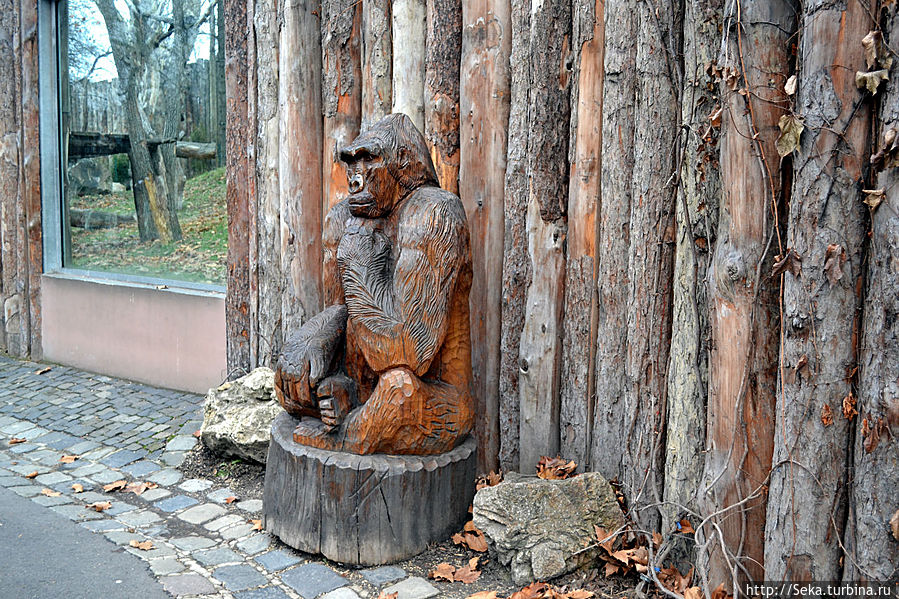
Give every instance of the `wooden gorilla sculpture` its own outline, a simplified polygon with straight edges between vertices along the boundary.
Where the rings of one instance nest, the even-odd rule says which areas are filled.
[[[471,432],[474,417],[470,392],[471,372],[469,308],[468,298],[472,277],[468,225],[459,197],[441,188],[423,136],[405,114],[387,116],[339,152],[345,164],[350,196],[332,208],[324,221],[324,284],[327,309],[309,320],[287,341],[277,364],[275,383],[278,399],[288,413],[303,418],[294,431],[295,442],[305,445],[360,454],[435,454],[451,450]]]

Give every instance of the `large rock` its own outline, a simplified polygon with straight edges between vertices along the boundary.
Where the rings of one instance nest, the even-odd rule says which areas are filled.
[[[201,430],[201,439],[208,448],[219,454],[247,459],[261,463],[265,463],[271,436],[271,423],[282,410],[274,395],[274,372],[267,368],[257,368],[244,377],[210,390],[206,398],[204,409],[204,420]]]
[[[594,524],[612,531],[623,524],[624,518],[609,483],[598,473],[587,473],[565,480],[545,480],[534,477],[508,476],[505,482],[479,490],[474,498],[473,523],[484,532],[490,547],[503,565],[510,566],[513,581],[520,586],[538,579],[543,581],[571,572],[592,560],[596,552],[581,550],[595,541]]]

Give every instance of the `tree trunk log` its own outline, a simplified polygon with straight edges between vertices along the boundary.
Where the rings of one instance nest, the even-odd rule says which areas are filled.
[[[590,446],[594,406],[597,311],[595,250],[597,242],[597,206],[601,199],[603,64],[605,45],[604,3],[600,0],[580,0],[574,4],[572,43],[574,58],[573,79],[577,82],[571,88],[570,179],[569,183],[567,253],[560,391],[560,447],[562,455],[577,462],[582,469],[589,469]]]
[[[310,0],[287,0],[279,7],[282,12],[279,63],[279,109],[281,137],[279,146],[281,243],[281,264],[286,284],[281,300],[284,338],[321,309],[322,152],[321,59],[320,26],[318,12],[319,4]]]
[[[462,37],[462,0],[427,0],[425,112],[425,135],[430,147],[432,159],[442,188],[458,195],[459,185],[459,144],[460,68]]]
[[[393,99],[392,112],[407,114],[419,130],[424,131],[424,93],[426,42],[426,0],[395,0],[392,5],[393,81],[392,91]]]
[[[323,191],[322,214],[326,215],[328,210],[347,196],[347,182],[344,168],[339,159],[339,149],[345,146],[358,136],[360,131],[362,105],[361,34],[362,6],[357,0],[325,0],[322,4],[322,104],[324,119],[323,162]]]
[[[366,130],[375,122],[392,112],[392,34],[391,0],[362,0],[363,17],[362,22],[363,39],[362,74],[362,117],[361,130]]]
[[[471,315],[472,359],[474,380],[473,387],[477,413],[485,415],[477,420],[479,467],[484,473],[500,467],[510,469],[517,465],[517,446],[511,439],[517,439],[518,423],[509,413],[517,414],[517,394],[514,399],[501,395],[499,382],[503,271],[503,191],[506,161],[506,137],[509,120],[509,58],[511,43],[509,4],[503,0],[462,0],[463,24],[460,99],[460,153],[459,194],[465,206],[470,230],[473,271],[473,282],[470,294]],[[500,447],[500,438],[508,441]]]
[[[784,273],[780,388],[777,397],[774,455],[766,524],[765,575],[770,580],[837,580],[842,573],[842,551],[837,541],[842,537],[846,514],[850,421],[841,414],[842,400],[850,394],[857,361],[858,315],[862,285],[862,247],[865,234],[864,206],[858,192],[869,155],[870,102],[855,84],[854,72],[866,68],[862,40],[873,25],[865,5],[850,1],[845,7],[809,5],[802,11],[797,107],[806,127],[796,156],[786,249],[795,251],[802,263]]]
[[[708,450],[704,484],[709,490],[701,495],[708,514],[747,500],[743,507],[725,512],[715,521],[721,529],[728,557],[717,541],[712,544],[709,581],[713,587],[724,581],[729,586],[746,575],[735,570],[742,567],[751,579],[763,580],[764,539],[758,533],[765,525],[765,501],[759,487],[764,484],[771,467],[779,329],[777,281],[770,274],[779,239],[776,208],[782,202],[776,143],[779,120],[790,104],[783,90],[789,73],[789,42],[795,18],[789,2],[745,1],[725,14],[724,70],[721,157],[722,200],[720,221],[709,279],[709,305],[712,334],[708,420]]]

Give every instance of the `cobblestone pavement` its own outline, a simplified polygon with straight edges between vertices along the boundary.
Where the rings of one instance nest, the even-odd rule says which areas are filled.
[[[255,530],[253,521],[261,518],[262,502],[258,498],[228,501],[234,493],[210,479],[185,479],[177,468],[197,440],[192,434],[201,425],[203,397],[151,387],[65,367],[18,361],[0,355],[0,485],[74,521],[143,559],[168,593],[178,597],[210,597],[241,599],[341,599],[374,598],[382,591],[398,593],[398,599],[424,599],[438,595],[437,589],[423,578],[408,575],[403,569],[391,566],[361,570],[343,570],[291,550],[265,532]],[[103,486],[121,480],[156,484],[139,495],[127,491],[105,492]],[[145,550],[131,546],[131,541],[152,541],[153,549]],[[112,506],[99,512],[87,505],[108,500]],[[59,461],[63,455],[79,456],[70,463]]]

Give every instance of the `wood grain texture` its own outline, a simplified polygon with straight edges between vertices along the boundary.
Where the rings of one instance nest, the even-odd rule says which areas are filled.
[[[473,281],[470,299],[472,331],[472,363],[478,366],[474,370],[473,394],[477,403],[477,430],[480,472],[489,472],[498,468],[511,469],[517,463],[518,397],[500,396],[500,375],[504,227],[503,206],[506,163],[506,141],[509,116],[509,59],[511,44],[510,6],[506,0],[463,0],[463,22],[460,97],[460,151],[459,194],[465,207],[471,234]]]
[[[789,107],[789,99],[783,90],[789,73],[788,45],[795,17],[789,2],[745,2],[740,13],[734,6],[725,14],[726,56],[731,57],[719,66],[731,73],[721,84],[722,106],[721,174],[722,198],[717,238],[709,274],[709,315],[712,337],[709,371],[708,448],[703,497],[705,509],[710,513],[748,498],[765,480],[771,467],[780,321],[777,307],[779,279],[771,276],[774,254],[778,254],[775,207],[782,202],[778,154],[774,144],[779,134],[778,121]],[[765,525],[765,497],[749,500],[743,510],[733,510],[717,519],[729,551],[745,557],[739,562],[755,580],[763,577],[764,540],[756,532]],[[711,582],[730,585],[737,575],[733,559],[727,560],[719,548],[711,551]],[[749,90],[749,97],[733,88]]]
[[[865,208],[859,193],[869,156],[870,105],[855,83],[855,70],[865,68],[864,49],[860,42],[874,25],[864,4],[852,1],[843,5],[804,5],[800,25],[802,32],[798,58],[800,74],[796,111],[806,125],[795,159],[786,248],[793,248],[802,261],[799,270],[784,273],[780,384],[777,397],[773,463],[777,465],[770,479],[765,542],[765,576],[777,580],[827,580],[841,577],[843,553],[835,539],[842,537],[846,514],[850,421],[841,415],[842,399],[850,394],[857,358],[865,228]],[[826,415],[828,408],[833,412],[832,425]]]
[[[271,444],[267,461],[263,504],[265,528],[290,546],[343,563],[368,566],[396,562],[420,553],[430,545],[460,530],[475,492],[476,464],[476,442],[472,437],[452,451],[435,456],[361,456],[312,448],[294,443],[291,436],[298,421],[283,412],[274,420]]]
[[[363,41],[362,68],[362,119],[361,130],[366,130],[374,123],[391,113],[392,107],[392,32],[391,0],[362,0],[363,17],[362,22]]]
[[[604,4],[597,0],[584,0],[573,5],[572,49],[574,58],[573,79],[576,83],[571,88],[570,180],[569,184],[567,252],[560,390],[560,450],[562,455],[577,462],[582,469],[588,469],[592,431],[593,402],[595,398],[595,366],[597,311],[595,256],[598,231],[596,215],[601,196],[601,177],[603,66],[605,43]]]
[[[254,167],[256,175],[256,267],[257,287],[254,317],[257,339],[256,365],[273,366],[283,343],[282,296],[286,275],[282,269],[280,213],[280,155],[279,69],[278,50],[280,41],[279,14],[280,0],[256,0],[254,15],[254,29],[256,45],[256,132],[256,158]]]
[[[346,179],[337,151],[359,135],[362,115],[362,59],[361,54],[362,30],[362,4],[356,0],[325,0],[322,4],[322,108],[324,116],[323,143],[323,195],[322,214],[326,214],[328,210],[347,195]]]
[[[248,92],[247,83],[247,28],[246,2],[242,0],[227,0],[225,8],[227,33],[225,47],[227,110],[227,165],[228,255],[227,260],[228,268],[226,306],[226,353],[229,374],[236,377],[250,370],[250,356],[249,271],[248,264],[249,242],[249,203],[248,174],[251,167],[248,161],[246,150],[250,133],[247,121]]]
[[[684,78],[681,95],[682,145],[683,159],[676,214],[677,226],[673,283],[672,331],[668,376],[668,393],[666,426],[664,498],[668,503],[663,511],[662,530],[672,530],[687,509],[697,509],[704,463],[710,340],[707,279],[711,253],[716,244],[719,200],[721,192],[718,139],[720,126],[711,119],[720,108],[717,81],[706,66],[716,62],[721,40],[724,1],[691,0],[685,3],[684,38]],[[695,563],[695,545],[691,539],[674,539],[672,557],[683,557],[686,562]]]
[[[322,147],[323,128],[321,102],[321,52],[319,4],[308,0],[287,0],[279,6],[279,21],[281,25],[279,55],[279,110],[280,140],[279,149],[280,245],[282,277],[285,283],[282,293],[282,328],[285,338],[321,309]]]
[[[425,110],[424,133],[431,149],[431,154],[441,187],[455,194],[459,193],[459,144],[460,122],[459,118],[460,68],[462,45],[462,0],[427,0],[425,75]]]
[[[393,77],[392,94],[393,99],[392,112],[407,114],[419,130],[424,130],[424,101],[426,41],[426,0],[395,0],[392,4],[392,26],[393,58],[392,73]]]

